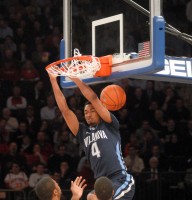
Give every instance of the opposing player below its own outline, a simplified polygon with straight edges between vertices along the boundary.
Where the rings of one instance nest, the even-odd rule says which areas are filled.
[[[99,99],[93,90],[81,80],[77,78],[71,78],[79,88],[84,96],[88,101],[84,107],[84,114],[87,124],[79,123],[78,119],[72,110],[70,110],[67,104],[66,99],[60,89],[57,82],[56,76],[52,74],[49,74],[54,94],[59,108],[67,124],[71,131],[78,139],[89,161],[94,174],[95,179],[104,176],[108,177],[113,183],[114,191],[113,199],[130,200],[133,198],[135,189],[134,180],[132,176],[128,174],[122,157],[121,148],[121,140],[119,130],[119,123],[115,116],[111,113],[104,107]],[[97,199],[94,194],[90,193],[87,198],[91,200]]]
[[[37,183],[34,190],[39,200],[60,200],[61,198],[62,192],[57,182],[50,177],[44,177]],[[73,181],[71,181],[71,189],[72,195],[71,200],[80,200],[81,196],[82,197],[84,189],[86,186],[85,181],[86,180],[81,177],[75,177],[77,178]]]
[[[110,180],[106,177],[103,176],[99,178],[95,181],[94,188],[94,193],[97,197],[98,200],[112,200],[112,199],[114,192],[113,185],[111,181],[112,180]]]

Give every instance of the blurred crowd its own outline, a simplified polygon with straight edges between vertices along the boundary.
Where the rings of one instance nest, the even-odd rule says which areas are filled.
[[[33,187],[41,177],[51,175],[60,185],[62,189],[69,189],[71,180],[78,175],[82,175],[87,180],[88,190],[93,187],[94,180],[92,171],[76,139],[70,132],[56,104],[45,68],[47,64],[59,59],[59,44],[62,37],[63,21],[63,8],[61,0],[17,0],[7,1],[0,1],[0,113],[0,188],[23,189]],[[152,167],[159,172],[186,171],[192,168],[192,105],[191,86],[177,83],[172,83],[136,80],[127,78],[114,83],[121,85],[127,93],[127,100],[125,106],[120,110],[113,113],[118,117],[120,124],[120,131],[122,139],[122,150],[128,170],[136,176],[140,176],[141,172],[151,171]],[[115,0],[109,1],[94,1],[91,5],[88,0],[73,2],[73,28],[79,32],[74,35],[73,45],[87,53],[91,51],[89,38],[85,33],[90,28],[84,13],[88,11],[91,21],[97,16],[103,17],[103,11],[111,5],[112,14],[117,14]],[[164,1],[164,9],[170,24],[173,15],[177,18],[177,24],[181,30],[191,33],[191,18],[186,16],[187,1],[181,0]],[[85,101],[78,88],[62,90],[66,94],[69,106],[78,116],[79,121],[84,122],[83,106]],[[128,51],[136,51],[136,44],[144,39],[145,35],[142,33],[141,26],[137,25],[127,30],[132,46],[127,44]],[[184,53],[191,57],[191,47],[179,44],[176,49],[174,40],[170,40],[173,48],[167,48],[167,52],[177,55]],[[134,10],[129,8],[128,19],[140,20],[141,18]],[[98,94],[106,84],[99,84],[92,86]],[[157,179],[157,172],[153,177],[146,177],[146,180]],[[146,7],[143,1],[136,1]],[[125,9],[122,5],[118,5],[121,9]],[[171,11],[173,6],[176,12]],[[188,181],[188,176],[183,178]],[[181,21],[184,16],[185,22]]]

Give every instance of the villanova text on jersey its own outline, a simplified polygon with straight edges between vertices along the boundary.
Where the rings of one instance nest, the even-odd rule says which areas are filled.
[[[84,142],[86,147],[92,143],[93,142],[95,142],[100,139],[108,139],[104,131],[102,130],[98,130],[98,131],[94,133],[94,132],[89,135],[85,138],[84,137]],[[86,133],[90,134],[88,132]]]

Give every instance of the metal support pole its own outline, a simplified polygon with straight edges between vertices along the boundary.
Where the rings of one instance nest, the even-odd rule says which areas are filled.
[[[63,32],[64,44],[65,48],[64,53],[65,54],[64,57],[66,58],[71,57],[72,53],[71,54],[72,48],[72,22],[71,24],[72,20],[72,11],[71,13],[72,7],[72,0],[63,0]]]

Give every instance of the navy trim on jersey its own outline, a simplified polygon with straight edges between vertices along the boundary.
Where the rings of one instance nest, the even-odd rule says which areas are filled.
[[[131,175],[127,174],[125,182],[116,190],[114,195],[113,198],[114,199],[119,199],[125,195],[125,194],[129,192],[134,184],[134,181],[133,176],[130,181],[130,176]]]

